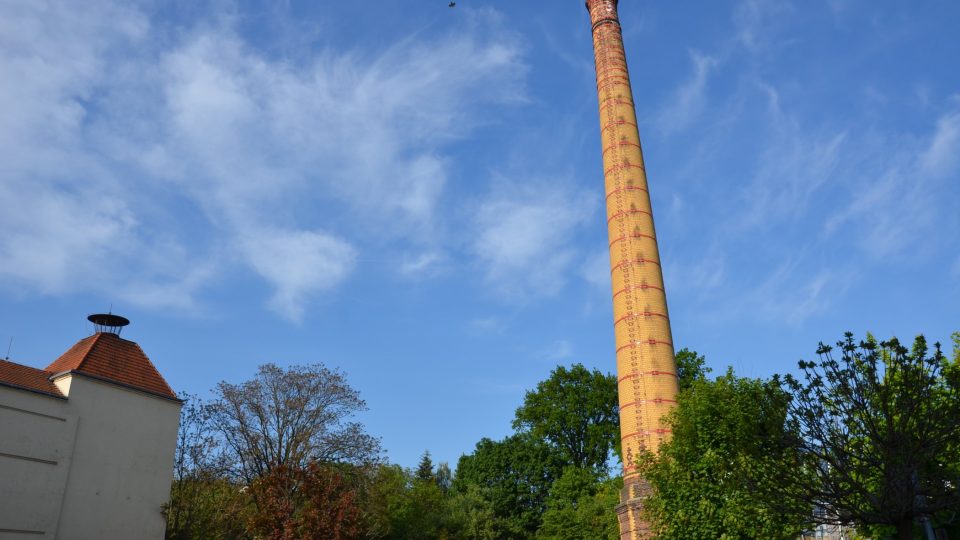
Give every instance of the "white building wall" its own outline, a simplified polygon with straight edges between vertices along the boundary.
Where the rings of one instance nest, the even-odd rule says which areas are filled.
[[[165,526],[162,508],[168,499],[181,403],[80,375],[67,375],[56,381],[62,391],[69,391],[68,401],[0,386],[0,455],[0,485],[0,540],[35,538],[38,531],[58,540],[162,539]]]
[[[0,539],[36,538],[40,532],[50,535],[56,530],[60,513],[60,506],[65,488],[77,423],[76,416],[69,412],[68,401],[0,385]]]
[[[69,403],[79,418],[75,447],[57,535],[57,540],[110,539],[162,539],[165,527],[162,509],[169,496],[179,417],[180,403],[82,376],[74,376],[70,388]]]

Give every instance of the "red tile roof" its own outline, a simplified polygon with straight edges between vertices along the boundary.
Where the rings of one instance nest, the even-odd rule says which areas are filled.
[[[0,384],[42,393],[57,397],[63,398],[64,397],[57,387],[50,379],[52,373],[31,367],[0,359]]]
[[[175,394],[136,342],[123,339],[113,333],[97,333],[80,341],[45,369],[48,373],[76,372],[137,389],[163,397],[177,399]]]

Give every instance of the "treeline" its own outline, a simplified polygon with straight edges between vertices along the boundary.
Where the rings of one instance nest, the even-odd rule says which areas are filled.
[[[792,540],[802,537],[815,538],[829,532],[843,538],[960,539],[960,334],[954,334],[953,358],[946,357],[937,343],[931,350],[922,336],[908,348],[895,339],[880,341],[870,336],[858,342],[849,333],[834,347],[819,344],[817,361],[800,361],[800,376],[777,376],[764,380],[737,377],[732,370],[713,380],[707,380],[702,356],[684,360],[693,367],[683,379],[677,406],[667,420],[674,436],[656,455],[643,455],[640,470],[654,489],[645,509],[659,539],[762,538]]]
[[[351,418],[366,406],[340,372],[318,365],[282,369],[272,365],[262,366],[253,380],[237,385],[221,383],[208,403],[192,397],[184,407],[168,519],[167,538],[345,539],[617,539],[615,512],[622,481],[611,469],[620,470],[616,377],[577,365],[559,367],[526,394],[513,419],[514,434],[500,440],[483,439],[451,469],[447,463],[434,464],[428,451],[414,470],[386,463],[378,441]],[[833,348],[820,344],[817,361],[800,362],[800,376],[775,376],[766,380],[738,377],[732,369],[712,379],[703,356],[685,349],[677,353],[680,393],[677,406],[666,421],[674,437],[656,453],[639,457],[640,470],[653,489],[645,511],[659,539],[757,538],[790,540],[824,533],[823,526],[843,527],[847,538],[960,538],[960,334],[950,358],[918,337],[909,349],[894,339],[856,341],[849,334]]]
[[[615,508],[621,481],[609,473],[618,434],[616,378],[578,365],[558,368],[526,396],[514,419],[515,434],[499,441],[481,439],[472,453],[461,457],[454,472],[446,462],[435,466],[428,451],[415,470],[384,462],[378,441],[350,418],[366,406],[341,373],[321,365],[290,367],[262,366],[254,379],[241,384],[219,383],[210,402],[191,396],[183,408],[170,502],[166,510],[168,539],[486,539],[617,539]]]

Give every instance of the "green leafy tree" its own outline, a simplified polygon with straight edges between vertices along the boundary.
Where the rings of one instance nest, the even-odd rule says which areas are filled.
[[[590,371],[580,364],[575,364],[568,369],[561,365],[552,371],[549,378],[539,383],[535,390],[527,392],[522,406],[516,410],[514,428],[546,442],[557,454],[562,461],[578,468],[593,468],[599,471],[606,471],[610,454],[618,447],[619,435],[619,418],[616,377],[596,370]]]
[[[375,466],[369,482],[369,487],[365,495],[365,513],[366,528],[371,539],[397,538],[398,531],[405,530],[406,526],[403,522],[406,512],[408,491],[410,486],[410,479],[408,473],[398,465],[382,464]]]
[[[797,486],[802,489],[779,489],[770,495],[780,501],[798,500],[821,507],[817,521],[858,525],[862,528],[884,526],[895,529],[900,540],[912,538],[919,520],[945,520],[960,508],[960,359],[948,360],[936,343],[932,355],[923,336],[917,337],[909,349],[896,339],[880,342],[871,337],[857,343],[850,332],[837,345],[839,359],[834,354],[834,348],[821,344],[818,349],[819,361],[800,361],[803,380],[788,376],[783,381],[793,398],[789,406],[791,442],[797,447],[803,466],[790,469],[782,477],[784,486]]]
[[[437,470],[435,477],[437,485],[444,494],[448,494],[451,488],[453,479],[453,474],[449,466],[446,462],[442,462],[437,466]]]
[[[367,529],[366,538],[376,539],[407,540],[435,539],[439,540],[485,538],[476,534],[488,520],[483,507],[486,503],[473,498],[458,497],[443,490],[435,478],[422,478],[419,470],[406,470],[396,465],[383,465],[378,468],[372,482],[365,506],[367,513]],[[470,507],[476,502],[477,508]]]
[[[181,411],[176,452],[174,456],[174,475],[169,502],[164,509],[167,519],[166,536],[168,540],[239,538],[243,536],[243,527],[250,504],[249,497],[241,491],[241,487],[227,478],[229,464],[220,447],[220,440],[210,420],[210,406],[197,396],[187,395]]]
[[[788,396],[777,383],[736,377],[730,369],[726,374],[713,381],[697,378],[680,394],[677,405],[668,420],[673,432],[672,440],[660,447],[659,456],[648,453],[641,458],[641,471],[655,489],[647,504],[647,511],[659,538],[692,540],[753,538],[776,539],[796,539],[812,512],[812,507],[801,503],[788,508],[774,504],[762,494],[761,487],[795,464],[796,459],[791,450],[783,445]]]
[[[677,372],[679,387],[681,391],[689,388],[693,386],[694,382],[701,380],[705,380],[707,375],[712,371],[706,364],[705,356],[698,353],[687,348],[683,348],[675,354],[675,359],[677,366]]]
[[[477,495],[487,502],[492,512],[491,527],[497,539],[521,539],[532,538],[540,526],[550,487],[562,470],[562,463],[551,449],[527,434],[518,434],[498,442],[485,438],[478,442],[473,453],[460,457],[453,484],[454,491],[461,494],[470,493]]]
[[[169,512],[166,538],[170,540],[235,540],[247,538],[246,523],[254,508],[250,496],[244,490],[242,486],[225,478],[209,477],[200,478],[193,477],[176,481],[171,492],[171,506],[189,504],[190,518],[172,522]],[[191,498],[189,503],[177,499],[189,493]]]
[[[484,492],[484,489],[476,485],[467,485],[458,490],[450,492],[447,507],[450,521],[458,525],[455,536],[450,537],[459,540],[499,540],[497,518],[494,512],[493,504]]]
[[[622,486],[622,479],[602,479],[595,470],[567,467],[561,477],[552,484],[546,503],[546,509],[541,527],[538,532],[536,538],[542,540],[619,540],[619,528],[616,515],[613,511],[619,501],[619,491]]]

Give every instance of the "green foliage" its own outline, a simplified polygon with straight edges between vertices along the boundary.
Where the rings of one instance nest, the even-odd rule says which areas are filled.
[[[493,515],[491,525],[496,538],[503,539],[531,538],[540,525],[550,487],[562,470],[562,464],[550,448],[526,434],[518,434],[496,442],[486,438],[477,443],[474,453],[460,458],[452,488],[458,493],[474,493],[488,503]]]
[[[423,482],[429,482],[435,480],[433,465],[429,451],[425,451],[418,466],[415,476],[417,479]]]
[[[446,462],[441,462],[437,467],[437,471],[435,475],[435,480],[437,485],[444,494],[448,494],[452,486],[453,478],[453,474],[449,466]]]
[[[517,409],[513,424],[514,428],[545,442],[557,453],[559,460],[579,468],[592,468],[598,471],[606,471],[610,454],[618,445],[619,431],[616,376],[606,375],[596,370],[590,371],[580,364],[575,364],[568,369],[561,365],[552,371],[549,378],[539,383],[535,390],[527,392],[522,406]]]
[[[706,364],[705,356],[698,355],[696,351],[692,351],[687,348],[683,348],[675,354],[675,359],[677,366],[678,385],[681,391],[691,388],[696,381],[705,380],[707,375],[712,371]]]
[[[398,465],[380,465],[375,468],[369,483],[368,491],[365,498],[366,520],[369,538],[391,538],[394,531],[401,530],[406,526],[402,524],[407,505],[406,498],[410,480],[405,470]]]
[[[214,540],[233,540],[247,537],[245,526],[249,515],[253,508],[251,499],[240,486],[224,478],[201,478],[190,477],[173,482],[171,490],[171,499],[166,509],[167,520],[166,539],[173,540],[205,539]],[[174,511],[180,511],[179,517],[175,518]]]
[[[500,538],[497,531],[495,515],[492,502],[485,496],[481,487],[474,485],[468,485],[459,490],[451,492],[448,504],[448,509],[450,522],[458,525],[458,534],[452,537],[461,540],[496,540]]]
[[[617,540],[619,536],[618,522],[614,509],[619,502],[619,490],[623,487],[620,479],[602,479],[594,470],[567,467],[561,477],[554,482],[550,489],[542,524],[536,536],[539,540]]]
[[[543,538],[616,538],[617,480],[606,480],[607,460],[618,438],[616,378],[577,365],[557,368],[527,398],[517,413],[517,433],[501,441],[481,440],[472,454],[461,457],[455,475],[445,462],[435,466],[428,450],[413,470],[378,462],[379,443],[348,418],[364,406],[357,393],[348,386],[342,373],[319,365],[284,369],[268,364],[250,381],[237,385],[221,382],[211,405],[193,399],[183,411],[171,503],[166,507],[169,539],[233,538],[237,539],[356,538],[395,540],[499,540]]]
[[[174,480],[171,487],[170,500],[164,509],[167,520],[166,535],[167,540],[185,540],[195,538],[225,539],[243,537],[245,519],[252,506],[252,502],[247,494],[241,490],[241,486],[228,479],[226,472],[229,466],[223,454],[218,448],[218,437],[210,422],[210,406],[197,396],[186,394],[180,417],[177,448],[174,457]]]
[[[644,454],[640,468],[655,490],[648,502],[648,513],[661,539],[726,539],[743,538],[792,539],[797,537],[812,508],[803,504],[788,508],[776,506],[761,494],[764,483],[795,463],[795,457],[782,445],[788,397],[776,383],[736,377],[731,369],[714,381],[697,378],[680,394],[677,406],[668,419],[674,433],[672,440],[661,447],[659,456]]]
[[[441,533],[447,529],[445,501],[443,494],[432,480],[421,480],[415,477],[397,500],[398,504],[391,513],[391,532],[386,538],[394,539],[440,538],[447,536]]]
[[[441,484],[435,479],[420,478],[421,471],[407,471],[396,465],[381,465],[371,483],[371,490],[367,498],[368,520],[367,538],[399,540],[434,539],[462,539],[466,540],[494,538],[489,525],[493,516],[488,502],[479,497],[476,491],[455,494],[444,490]],[[450,469],[442,463],[438,470]]]
[[[960,508],[960,429],[960,371],[957,367],[957,350],[954,361],[947,360],[936,343],[932,355],[923,336],[918,336],[909,350],[896,339],[880,342],[870,336],[858,344],[849,332],[837,345],[841,358],[834,358],[832,346],[819,345],[820,362],[799,362],[804,374],[802,381],[787,375],[784,386],[794,395],[790,410],[790,432],[804,464],[784,476],[786,485],[798,486],[791,494],[779,490],[774,494],[781,499],[793,497],[823,505],[827,510],[822,520],[856,524],[863,528],[874,526],[896,527],[899,538],[911,538],[917,519],[926,516],[940,517]]]

